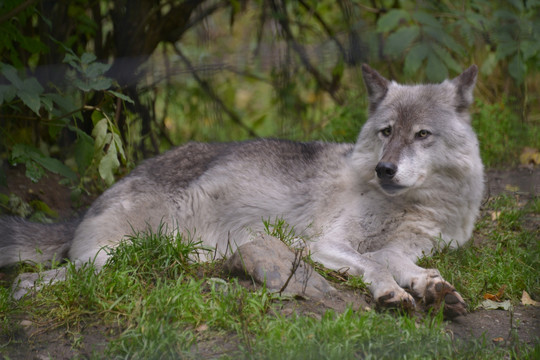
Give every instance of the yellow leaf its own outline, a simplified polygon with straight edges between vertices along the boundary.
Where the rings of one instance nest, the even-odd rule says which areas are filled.
[[[495,221],[500,217],[501,213],[500,211],[490,211],[491,215],[492,221]]]
[[[206,324],[202,324],[195,329],[198,332],[202,332],[208,330],[208,325]]]
[[[505,190],[512,192],[516,192],[519,191],[519,187],[517,186],[515,186],[508,184],[505,186]]]
[[[521,301],[523,305],[530,305],[539,307],[540,306],[540,302],[533,300],[530,296],[526,291],[523,291]]]
[[[494,295],[489,293],[484,294],[484,299],[489,300],[491,300],[496,302],[500,302],[503,300],[501,300],[504,294],[504,292],[507,286],[505,285],[504,285],[498,290],[497,294]]]
[[[535,165],[539,165],[540,163],[540,153],[538,149],[527,147],[526,146],[523,150],[522,154],[520,156],[520,163],[523,165],[528,165],[532,164]]]

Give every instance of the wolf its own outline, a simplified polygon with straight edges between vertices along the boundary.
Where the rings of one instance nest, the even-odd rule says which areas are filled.
[[[65,257],[78,265],[92,260],[98,269],[106,264],[110,252],[99,249],[115,247],[126,235],[165,224],[167,228],[183,234],[194,234],[207,246],[214,248],[214,256],[226,256],[227,252],[253,239],[253,234],[263,230],[263,219],[281,218],[308,239],[307,245],[313,259],[328,268],[363,277],[377,303],[382,306],[414,308],[418,299],[427,304],[444,304],[444,314],[450,317],[466,314],[466,305],[460,294],[434,269],[425,269],[415,264],[417,260],[444,246],[454,248],[462,245],[470,239],[483,194],[484,178],[477,137],[472,128],[468,109],[472,101],[478,69],[474,64],[457,77],[438,84],[403,85],[387,79],[364,63],[362,71],[369,101],[368,118],[355,143],[301,142],[267,139],[230,143],[188,143],[144,162],[106,191],[91,205],[82,219],[54,224],[38,224],[7,216],[0,220],[0,267],[21,261],[44,262]],[[19,282],[18,287],[32,287],[35,274]]]

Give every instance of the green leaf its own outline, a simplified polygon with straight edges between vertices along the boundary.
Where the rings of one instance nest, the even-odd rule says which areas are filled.
[[[120,164],[117,158],[117,154],[115,148],[116,147],[110,147],[108,152],[101,160],[98,167],[99,173],[101,177],[110,187],[114,182],[114,173],[116,169],[120,166]]]
[[[497,46],[496,52],[496,56],[497,60],[501,60],[511,55],[516,53],[518,50],[518,46],[519,46],[518,42],[514,41],[504,41],[499,43]]]
[[[1,72],[16,88],[20,89],[22,85],[22,82],[17,73],[17,70],[12,66],[8,64],[5,64],[1,63],[2,68]]]
[[[107,128],[108,128],[107,119],[103,118],[95,124],[92,134],[95,140],[94,145],[95,150],[97,151],[102,150],[106,142]]]
[[[85,69],[84,73],[86,77],[91,79],[94,78],[101,76],[107,71],[109,70],[112,64],[108,64],[96,62],[91,64]]]
[[[42,85],[38,82],[36,78],[32,77],[23,80],[20,89],[25,91],[34,93],[38,94],[38,95],[43,93],[44,91]]]
[[[38,200],[33,200],[29,202],[29,203],[34,210],[41,212],[51,217],[57,218],[58,217],[58,213],[50,208],[45,202]]]
[[[11,155],[11,159],[12,163],[25,162],[27,167],[27,175],[34,181],[36,181],[43,175],[37,164],[54,173],[59,174],[71,180],[76,180],[76,176],[74,172],[58,160],[44,155],[40,150],[32,146],[23,144],[16,144],[13,148]],[[31,173],[32,177],[29,176],[29,172]],[[35,165],[31,163],[35,161]]]
[[[76,87],[84,92],[87,92],[91,90],[91,86],[85,81],[79,79],[75,79],[74,78],[73,83]]]
[[[483,75],[487,76],[491,75],[491,74],[497,65],[498,62],[496,58],[495,53],[491,52],[486,58],[480,69],[480,71]]]
[[[77,105],[72,98],[66,95],[63,96],[59,94],[52,93],[50,94],[46,94],[42,96],[49,98],[56,104],[65,112],[71,112],[77,109],[78,107]]]
[[[80,59],[81,63],[85,64],[89,64],[95,61],[96,60],[96,56],[94,54],[90,53],[84,53],[81,57]]]
[[[72,170],[57,159],[49,157],[42,155],[37,156],[32,156],[32,159],[41,165],[46,169],[52,172],[63,176],[73,181],[75,181],[77,178],[76,174]]]
[[[508,65],[508,69],[511,76],[515,79],[518,84],[520,84],[523,82],[527,69],[527,67],[525,63],[518,52],[517,52]]]
[[[539,41],[526,40],[522,41],[520,45],[520,49],[523,55],[523,60],[526,61],[535,56],[540,52],[540,41]]]
[[[406,20],[410,19],[409,13],[404,10],[400,9],[392,9],[387,13],[381,16],[377,22],[377,32],[387,32],[395,29],[401,20]]]
[[[46,111],[51,112],[53,109],[53,102],[51,98],[46,96],[42,96],[40,97],[42,105],[45,107]]]
[[[413,18],[423,25],[425,25],[435,27],[442,28],[442,26],[438,20],[433,16],[423,11],[415,11],[413,14]]]
[[[88,84],[88,85],[92,91],[93,90],[100,91],[109,89],[112,85],[113,81],[109,78],[103,77],[104,78],[92,79],[90,80]]]
[[[460,73],[462,69],[460,65],[455,61],[447,50],[440,46],[436,44],[433,44],[432,47],[433,50],[437,55],[444,63],[446,67],[456,72],[456,73]]]
[[[17,96],[23,101],[23,103],[35,113],[39,116],[40,116],[39,111],[41,104],[40,99],[38,94],[34,92],[29,92],[25,90],[20,90],[17,92]]]
[[[10,162],[12,165],[16,165],[18,163],[24,162],[28,160],[29,158],[28,154],[29,150],[29,146],[27,145],[18,143],[13,146],[10,157]]]
[[[28,178],[33,182],[36,183],[41,179],[45,172],[44,171],[43,167],[38,165],[35,161],[31,160],[29,160],[25,162],[25,169],[26,167],[25,176]]]
[[[427,76],[430,81],[436,82],[440,82],[448,77],[448,72],[446,67],[437,55],[433,52],[429,53],[426,67],[425,71]]]
[[[523,5],[523,1],[521,0],[508,0],[508,2],[514,6],[518,12],[522,12],[524,10]]]
[[[23,199],[12,193],[9,196],[8,207],[9,209],[12,213],[21,217],[25,217],[31,214],[32,210],[29,204],[24,201]]]
[[[74,151],[75,159],[79,173],[84,174],[86,170],[90,165],[94,156],[94,139],[85,134],[87,136],[80,136],[77,140],[75,144],[75,149]]]
[[[416,73],[429,53],[430,48],[424,43],[420,43],[413,46],[408,53],[405,59],[404,66],[404,71],[408,74],[412,74]]]
[[[80,65],[80,60],[76,55],[71,53],[67,53],[64,58],[62,62],[67,63],[77,70],[81,72],[82,72],[82,68]]]
[[[17,89],[12,85],[0,85],[0,106],[3,102],[7,102],[6,103],[11,101],[15,98]]]
[[[389,36],[384,47],[384,53],[391,56],[398,57],[402,55],[403,53],[412,43],[419,35],[419,27],[415,26],[408,27],[402,28]]]
[[[128,96],[118,92],[111,90],[107,90],[107,92],[108,92],[124,101],[126,101],[132,104],[134,104],[134,101]]]
[[[120,155],[121,158],[125,163],[126,159],[123,147],[122,140],[119,134],[113,133],[113,138],[112,138],[114,146],[115,146],[117,151]]]

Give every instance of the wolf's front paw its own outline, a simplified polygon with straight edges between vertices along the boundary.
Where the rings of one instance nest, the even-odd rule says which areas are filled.
[[[464,300],[452,285],[439,276],[435,276],[428,281],[424,295],[424,301],[426,305],[434,307],[435,309],[439,309],[444,300],[444,306],[443,313],[445,318],[451,319],[463,315],[467,314],[466,304]]]
[[[398,309],[403,310],[407,312],[411,312],[415,310],[416,304],[414,298],[404,290],[401,289],[389,291],[376,298],[377,306],[383,308]]]

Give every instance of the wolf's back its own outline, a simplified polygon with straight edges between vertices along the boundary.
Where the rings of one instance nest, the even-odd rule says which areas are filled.
[[[54,259],[59,262],[66,257],[69,249],[76,229],[80,221],[76,220],[68,222],[50,224],[34,223],[20,218],[12,217],[0,217],[0,267],[14,264],[20,261],[40,263],[47,263]]]

